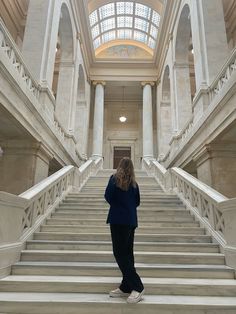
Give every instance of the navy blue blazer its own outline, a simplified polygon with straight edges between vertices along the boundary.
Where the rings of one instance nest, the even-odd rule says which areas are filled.
[[[137,214],[137,208],[140,204],[140,196],[138,184],[134,187],[131,185],[127,191],[125,191],[116,186],[115,177],[112,175],[109,180],[108,184],[106,188],[104,196],[106,200],[110,205],[110,207],[107,219],[107,223],[114,224],[129,225],[134,227],[138,227]]]

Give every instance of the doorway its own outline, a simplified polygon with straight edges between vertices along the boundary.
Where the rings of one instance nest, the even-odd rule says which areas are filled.
[[[123,157],[127,157],[131,158],[131,147],[114,147],[113,164],[113,169],[117,169],[118,165],[120,161]]]

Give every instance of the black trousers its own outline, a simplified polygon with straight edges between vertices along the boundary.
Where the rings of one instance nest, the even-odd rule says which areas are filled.
[[[113,253],[117,263],[123,275],[123,279],[119,287],[123,292],[130,293],[134,290],[140,292],[144,289],[142,282],[139,276],[136,272],[134,265],[133,245],[134,241],[134,236],[135,228],[131,226],[125,225],[121,225],[111,224],[110,226],[112,241],[113,249]]]

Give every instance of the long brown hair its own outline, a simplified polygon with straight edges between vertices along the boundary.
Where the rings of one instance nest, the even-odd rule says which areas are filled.
[[[125,157],[120,160],[117,170],[115,174],[116,184],[119,188],[125,191],[127,191],[128,190],[130,185],[131,185],[134,187],[136,187],[136,183],[134,171],[134,167],[131,159],[127,157]]]

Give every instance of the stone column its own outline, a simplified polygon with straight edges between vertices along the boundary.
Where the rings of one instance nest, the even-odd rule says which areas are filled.
[[[34,0],[29,2],[29,5],[22,49],[23,55],[27,63],[35,78],[45,86],[52,86],[56,48],[60,15],[60,8],[54,0]]]
[[[67,61],[61,61],[59,70],[59,74],[57,90],[56,103],[56,115],[59,121],[67,133],[68,133],[72,132],[71,127],[71,113],[74,108],[73,103],[74,99],[73,94],[74,96],[74,75],[75,65],[73,62]]]
[[[23,140],[8,140],[10,141],[1,142],[1,146],[3,151],[2,157],[0,159],[0,171],[1,175],[0,186],[0,190],[10,193],[19,194],[25,191],[48,176],[49,166],[49,161],[53,158],[53,154],[43,144],[39,142],[34,142]]]
[[[152,102],[152,86],[154,86],[154,82],[142,82],[141,84],[143,87],[143,158],[153,158],[153,131]]]
[[[196,110],[195,108],[196,114],[201,114],[208,103],[206,92],[204,92],[213,81],[227,58],[229,53],[228,48],[222,0],[193,0],[191,3],[191,16],[192,38],[194,50],[195,75],[196,77],[196,89],[198,97],[198,102]],[[200,91],[200,95],[198,95]]]
[[[197,175],[198,179],[215,189],[219,192],[226,196],[230,198],[236,197],[235,187],[236,183],[236,147],[232,144],[223,143],[217,143],[206,145],[198,154],[194,156],[194,162],[196,163],[197,171]]]
[[[104,90],[105,82],[94,81],[92,85],[95,85],[95,94],[94,111],[93,132],[93,152],[92,154],[93,158],[102,157],[103,155],[103,135],[104,115]]]
[[[52,120],[54,111],[53,95],[51,90],[53,78],[56,49],[58,34],[58,30],[60,18],[60,6],[57,5],[57,1],[53,0],[30,0],[29,4],[22,48],[22,53],[27,66],[34,77],[41,84],[40,102],[45,105]]]
[[[177,63],[177,61],[174,65],[173,69],[175,89],[175,95],[176,117],[176,131],[179,133],[185,126],[191,117],[192,115],[192,105],[191,94],[190,83],[189,64],[187,63]]]

